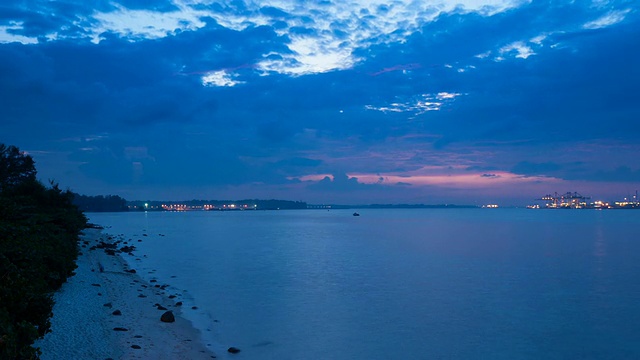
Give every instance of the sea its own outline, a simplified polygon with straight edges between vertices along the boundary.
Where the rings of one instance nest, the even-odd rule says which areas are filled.
[[[349,210],[211,211],[104,213],[87,213],[90,221],[106,227],[105,231],[136,245],[135,256],[124,256],[143,278],[170,285],[167,290],[184,302],[183,313],[202,333],[203,341],[224,359],[640,359],[640,211],[622,210],[442,209],[360,209],[357,217]],[[242,351],[234,355],[226,352],[231,345]]]

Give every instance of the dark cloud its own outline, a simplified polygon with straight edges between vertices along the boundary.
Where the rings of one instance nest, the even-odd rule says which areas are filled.
[[[526,161],[522,161],[515,165],[511,170],[514,173],[523,175],[536,176],[541,176],[550,175],[555,173],[562,168],[559,164],[553,162],[537,163]]]
[[[483,177],[496,177],[499,170],[527,176],[546,175],[571,181],[638,182],[638,170],[625,158],[613,152],[610,159],[593,156],[544,160],[543,153],[553,157],[554,148],[571,149],[570,144],[609,139],[619,146],[636,143],[640,135],[640,103],[635,99],[640,76],[635,60],[640,56],[640,28],[636,3],[620,1],[601,9],[571,1],[536,1],[493,16],[459,13],[443,14],[400,43],[371,39],[372,46],[360,46],[353,55],[361,60],[352,69],[298,76],[261,71],[257,65],[265,59],[280,61],[293,52],[286,46],[294,36],[311,36],[318,33],[313,14],[298,19],[301,25],[279,36],[293,15],[275,7],[261,7],[260,13],[275,20],[275,26],[250,26],[243,30],[230,30],[208,17],[203,28],[153,40],[131,39],[116,32],[104,33],[99,44],[91,43],[87,28],[97,21],[89,16],[97,11],[111,11],[117,7],[170,13],[177,8],[171,1],[126,1],[97,5],[81,1],[33,1],[27,9],[22,1],[5,1],[0,9],[0,24],[23,23],[12,33],[40,39],[40,44],[0,43],[0,133],[18,146],[69,153],[68,160],[87,178],[121,186],[214,186],[220,188],[252,184],[287,186],[307,174],[338,173],[307,187],[314,193],[348,194],[352,192],[397,195],[388,188],[432,191],[426,187],[399,183],[364,184],[346,174],[395,172],[401,174],[431,165],[460,164]],[[632,9],[620,23],[600,29],[584,29],[583,24],[598,19],[612,10]],[[225,74],[239,83],[233,87],[203,86],[202,77],[209,73]],[[242,1],[204,7],[227,15],[250,13]],[[455,94],[454,98],[441,103],[437,111],[424,111],[424,103],[440,93]],[[363,14],[361,27],[371,27],[375,19],[390,10],[383,5],[373,14]],[[517,59],[518,50],[500,51],[518,41],[536,54]],[[339,20],[331,26],[335,39],[349,39]],[[405,105],[406,111],[375,111],[395,104]],[[46,42],[45,35],[58,32],[60,40]],[[106,134],[98,140],[85,140],[97,134]],[[539,44],[530,40],[543,34]]]
[[[173,2],[165,0],[118,0],[117,4],[119,4],[128,9],[139,10],[146,10],[160,12],[169,12],[178,10],[178,8]]]
[[[285,159],[278,161],[276,165],[279,167],[303,167],[307,168],[312,167],[310,168],[316,167],[322,164],[322,160],[314,159],[299,157],[295,157],[293,158]]]
[[[343,192],[363,190],[370,185],[360,183],[357,178],[349,176],[345,174],[335,174],[332,178],[328,176],[325,177],[320,181],[314,184],[309,185],[308,188],[312,190],[319,191],[339,192]]]
[[[640,182],[640,169],[634,170],[627,166],[622,166],[610,171],[598,171],[594,174],[590,180],[598,181],[613,182]]]

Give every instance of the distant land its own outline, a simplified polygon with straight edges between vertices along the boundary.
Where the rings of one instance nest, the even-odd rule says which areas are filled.
[[[196,210],[228,211],[237,210],[291,210],[314,209],[333,209],[398,208],[475,208],[478,206],[470,205],[464,205],[442,204],[436,205],[414,204],[381,204],[359,205],[331,204],[311,204],[301,201],[278,200],[274,199],[267,200],[253,199],[245,199],[243,200],[200,200],[178,201],[133,201],[127,202],[130,211],[138,211],[142,210],[153,211],[173,211]]]
[[[91,196],[74,194],[74,204],[81,210],[87,212],[115,212],[138,211],[185,211],[198,210],[221,211],[256,210],[291,210],[314,209],[409,209],[432,208],[478,208],[478,206],[472,205],[438,204],[434,205],[418,204],[380,204],[358,205],[332,204],[309,204],[303,201],[295,201],[271,199],[267,200],[255,199],[231,200],[202,200],[172,201],[142,200],[129,201],[117,195],[105,195]]]
[[[433,209],[496,208],[500,206],[493,204],[480,206],[476,205],[442,204],[377,204],[359,205],[337,204],[309,204],[303,201],[296,201],[272,199],[267,200],[255,199],[231,200],[201,200],[171,201],[141,200],[129,201],[117,195],[108,195],[90,196],[74,194],[73,202],[81,210],[87,212],[115,212],[138,211],[191,211],[195,210],[218,211],[265,210],[348,209]],[[575,193],[547,195],[537,200],[545,203],[541,204],[528,205],[527,208],[536,209],[640,209],[640,202],[637,194],[629,198],[613,203],[599,201],[587,202],[588,198]]]

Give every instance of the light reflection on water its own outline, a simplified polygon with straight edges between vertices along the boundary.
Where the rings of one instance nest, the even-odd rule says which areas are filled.
[[[186,292],[200,310],[186,313],[206,334],[220,343],[219,347],[238,346],[244,359],[343,359],[366,358],[378,359],[573,358],[640,358],[640,309],[635,305],[640,298],[640,285],[636,280],[640,272],[639,246],[634,235],[640,211],[562,211],[503,209],[491,210],[465,209],[362,210],[359,217],[351,217],[351,211],[275,211],[89,214],[92,222],[112,226],[110,232],[141,236],[144,229],[150,235],[137,245],[140,253],[148,256],[139,267],[158,270],[152,275]]]

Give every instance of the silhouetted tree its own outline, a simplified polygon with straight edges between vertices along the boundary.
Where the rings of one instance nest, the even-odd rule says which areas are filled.
[[[119,196],[113,195],[104,196],[100,195],[96,196],[89,196],[77,194],[74,194],[73,202],[80,210],[88,212],[113,212],[128,211],[127,201]]]
[[[0,359],[32,359],[38,357],[40,351],[31,347],[34,341],[49,331],[53,304],[52,293],[60,287],[73,272],[78,252],[77,244],[80,232],[86,225],[87,218],[72,204],[73,194],[69,191],[62,191],[57,184],[51,183],[50,188],[37,181],[34,163],[31,157],[21,152],[14,146],[6,146],[0,143]]]
[[[4,144],[0,144],[0,191],[10,188],[26,181],[34,181],[36,178],[36,173],[35,164],[31,156],[27,155],[22,152],[15,146],[7,146]]]

